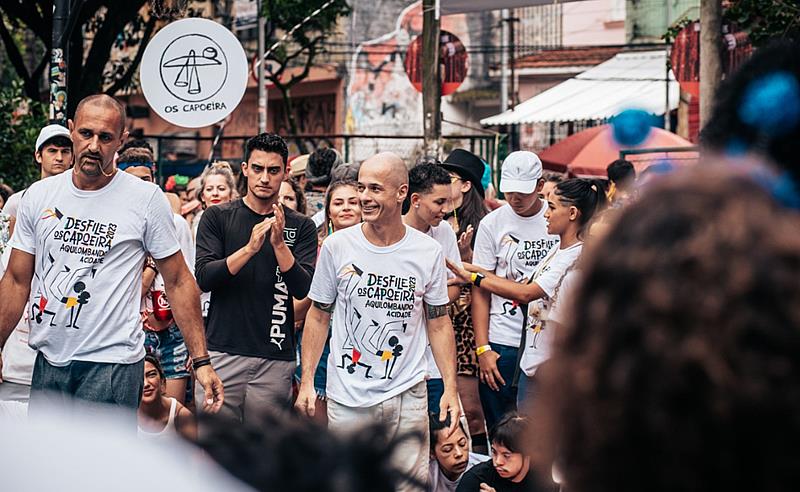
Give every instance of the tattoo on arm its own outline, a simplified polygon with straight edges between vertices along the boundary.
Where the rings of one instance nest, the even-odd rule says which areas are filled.
[[[447,315],[447,305],[439,305],[437,306],[426,304],[425,303],[427,319],[433,319],[441,317]]]
[[[312,301],[313,306],[322,311],[330,314],[334,311],[335,303],[336,302],[328,303],[320,303],[316,301]]]

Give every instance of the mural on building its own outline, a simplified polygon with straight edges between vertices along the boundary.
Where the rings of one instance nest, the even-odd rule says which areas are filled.
[[[402,10],[398,17],[394,31],[359,44],[353,56],[349,70],[349,82],[346,93],[347,109],[344,129],[348,133],[380,135],[422,135],[422,96],[413,87],[404,69],[404,57],[408,47],[415,37],[422,34],[422,13],[421,2],[416,2]],[[388,140],[372,139],[353,146],[351,160],[360,161],[372,155],[379,150],[392,150],[403,156],[411,156],[420,142],[415,140]],[[467,47],[471,44],[465,15],[442,16],[440,29],[455,33]]]

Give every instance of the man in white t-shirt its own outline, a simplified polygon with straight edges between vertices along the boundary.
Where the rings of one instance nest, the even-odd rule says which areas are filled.
[[[420,440],[408,439],[399,443],[392,461],[399,471],[423,483],[427,479],[429,437],[425,378],[427,370],[425,353],[429,338],[435,360],[444,380],[444,391],[440,401],[440,420],[450,416],[451,429],[458,423],[459,407],[456,385],[454,332],[447,312],[448,302],[444,259],[441,246],[429,236],[403,224],[400,210],[408,189],[408,174],[402,159],[392,153],[381,153],[366,160],[360,168],[358,183],[364,224],[334,233],[323,243],[309,295],[313,303],[307,315],[303,338],[302,377],[296,408],[303,414],[313,416],[315,409],[314,374],[328,334],[328,326],[332,316],[327,388],[329,426],[335,430],[355,429],[373,420],[385,425],[390,436],[400,436],[413,432],[425,437]],[[398,490],[414,490],[414,484],[406,481]]]
[[[545,216],[546,204],[538,195],[543,186],[541,161],[535,153],[524,151],[510,153],[503,163],[500,186],[508,203],[485,216],[479,226],[476,237],[473,258],[474,265],[493,272],[498,276],[525,283],[535,271],[538,264],[558,241],[558,236],[548,234]],[[488,429],[492,428],[506,413],[516,410],[516,388],[511,385],[518,366],[518,354],[524,320],[523,309],[515,302],[490,293],[483,289],[472,287],[472,315],[479,365],[479,393]]]
[[[29,398],[35,353],[28,345],[28,334],[29,330],[27,317],[23,314],[3,350],[4,366],[0,375],[0,401],[10,401],[27,402]],[[35,143],[34,162],[40,169],[40,180],[60,174],[72,166],[72,143],[69,130],[61,125],[53,124],[42,128]],[[11,196],[3,209],[10,217],[9,231],[13,231],[20,199],[28,189],[23,189]],[[4,256],[4,265],[8,263],[10,250]]]
[[[461,260],[455,232],[448,222],[443,220],[446,214],[452,211],[450,196],[451,179],[449,173],[439,165],[431,163],[422,163],[409,170],[409,186],[407,202],[408,209],[402,219],[405,224],[435,239],[442,248],[444,257],[461,267]],[[428,407],[430,412],[439,414],[439,400],[443,391],[443,381],[433,358],[432,350],[429,346],[426,352],[428,368]],[[448,298],[451,303],[458,297],[460,289],[458,285],[448,286]],[[448,279],[454,278],[454,274],[447,270]]]
[[[0,283],[5,300],[0,306],[0,345],[4,344],[22,313],[29,294],[30,346],[37,351],[31,389],[31,410],[50,405],[64,405],[74,398],[135,410],[141,397],[144,352],[139,307],[143,263],[148,253],[154,258],[165,280],[174,316],[184,334],[199,383],[206,389],[204,406],[216,410],[223,402],[222,384],[209,363],[200,315],[198,288],[179,251],[169,204],[158,187],[115,169],[113,156],[126,137],[124,108],[110,96],[100,95],[82,99],[69,123],[77,161],[72,170],[33,184],[20,202],[8,268]]]
[[[34,162],[40,169],[40,179],[61,174],[72,166],[73,153],[71,137],[68,129],[60,125],[52,124],[42,128],[35,143]],[[26,192],[27,188],[11,194],[2,211],[11,216],[11,232],[13,233],[14,226],[20,199]]]

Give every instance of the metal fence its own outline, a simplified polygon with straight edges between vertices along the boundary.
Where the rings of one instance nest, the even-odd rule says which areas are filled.
[[[149,141],[155,150],[159,182],[163,182],[166,177],[175,174],[180,174],[192,177],[199,175],[209,162],[216,160],[227,160],[233,164],[237,164],[244,159],[246,142],[251,136],[222,136],[218,138],[211,136],[161,135],[144,135],[143,138]],[[385,151],[395,152],[410,163],[414,163],[423,156],[423,135],[330,134],[326,135],[309,135],[285,136],[291,155],[298,155],[308,153],[321,146],[335,148],[341,152],[346,162],[359,162],[376,153]],[[445,155],[454,148],[465,148],[479,156],[496,170],[502,157],[501,153],[505,146],[506,135],[501,134],[485,135],[447,135],[442,137],[444,151]],[[234,170],[238,169],[238,165],[234,165]]]

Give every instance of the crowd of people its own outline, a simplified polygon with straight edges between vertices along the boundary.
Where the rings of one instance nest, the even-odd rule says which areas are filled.
[[[525,149],[508,154],[495,181],[479,155],[455,148],[441,161],[412,163],[385,151],[356,164],[346,162],[334,148],[323,148],[291,160],[285,139],[266,132],[249,139],[241,166],[214,161],[196,179],[172,180],[166,191],[156,186],[156,158],[147,141],[127,140],[125,108],[105,94],[82,99],[68,128],[50,124],[42,129],[32,152],[42,178],[17,194],[1,188],[0,249],[4,274],[0,283],[0,413],[6,418],[35,418],[54,408],[67,415],[86,417],[85,401],[116,409],[139,439],[171,447],[178,436],[195,444],[239,480],[258,490],[598,491],[603,490],[790,490],[798,473],[793,442],[800,432],[800,178],[796,158],[800,137],[800,51],[794,44],[762,49],[722,88],[714,116],[703,134],[704,155],[696,168],[639,178],[632,162],[610,162],[604,180],[545,173],[539,156]],[[764,94],[775,97],[775,75],[783,77],[782,114]]]

